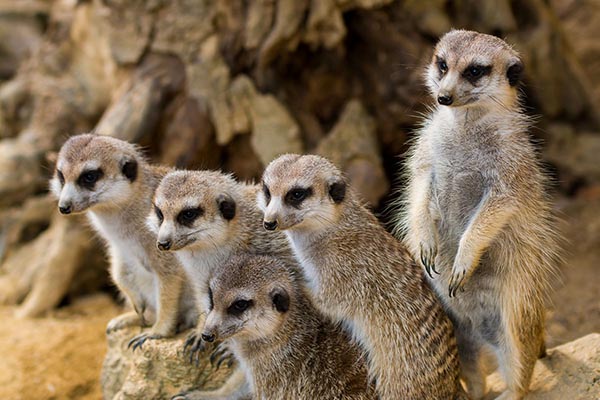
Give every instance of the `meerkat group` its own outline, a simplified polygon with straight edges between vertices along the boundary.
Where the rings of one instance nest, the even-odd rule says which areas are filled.
[[[84,134],[71,137],[61,148],[51,186],[62,214],[86,212],[94,229],[105,239],[111,259],[110,276],[133,309],[109,322],[107,332],[138,325],[151,327],[128,342],[134,351],[149,340],[166,338],[192,327],[184,346],[192,362],[204,349],[205,343],[220,340],[238,363],[236,371],[223,388],[212,392],[196,390],[178,394],[172,399],[480,399],[485,395],[484,354],[494,353],[508,387],[499,399],[520,399],[526,394],[536,359],[544,354],[544,304],[559,257],[559,246],[544,176],[527,133],[529,121],[519,108],[517,88],[523,65],[517,53],[502,40],[488,35],[461,30],[448,32],[438,43],[426,75],[428,87],[439,103],[419,131],[405,167],[407,184],[396,221],[401,240],[388,233],[361,201],[342,172],[325,158],[313,155],[282,155],[267,165],[260,184],[246,184],[223,172],[174,170],[149,164],[135,145],[107,136]]]

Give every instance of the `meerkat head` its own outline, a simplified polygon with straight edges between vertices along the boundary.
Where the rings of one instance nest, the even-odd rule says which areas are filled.
[[[458,30],[452,30],[441,38],[435,48],[432,61],[426,71],[426,78],[427,84],[432,94],[440,105],[455,107],[480,107],[503,108],[515,106],[517,100],[517,88],[523,69],[523,65],[518,53],[514,50],[503,40],[493,36],[472,31]]]
[[[174,171],[164,177],[156,190],[154,198],[154,207],[148,218],[148,227],[157,234],[157,245],[160,250],[168,250],[175,251],[183,248],[192,249],[217,249],[225,245],[233,236],[233,225],[236,221],[236,199],[237,183],[231,176],[215,171]]]
[[[118,207],[132,199],[138,179],[138,167],[143,158],[135,145],[112,137],[90,134],[80,134],[72,137],[66,141],[59,152],[54,175],[50,182],[51,192],[57,197],[59,210],[63,214],[79,213],[92,208],[107,208]]]
[[[248,341],[267,340],[278,331],[288,314],[289,309],[294,306],[296,299],[293,282],[293,276],[285,264],[273,257],[244,254],[234,256],[223,265],[210,280],[208,293],[209,301],[209,312],[206,318],[202,338],[206,341],[212,342],[216,339],[225,339],[234,337],[238,340]]]
[[[335,223],[339,215],[339,210],[346,197],[347,183],[340,170],[325,158],[314,155],[297,155],[289,154],[281,156],[270,163],[263,174],[262,183],[262,191],[258,196],[258,205],[264,214],[264,226],[266,230],[287,229],[321,229]]]

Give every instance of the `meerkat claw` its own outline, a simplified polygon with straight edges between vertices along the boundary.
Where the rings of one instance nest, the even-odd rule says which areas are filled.
[[[180,393],[172,397],[171,396],[171,400],[186,400],[187,398],[186,393],[184,392],[182,393]]]
[[[456,297],[458,290],[463,288],[464,283],[466,275],[466,271],[463,271],[458,274],[453,274],[449,285],[449,297]]]
[[[160,335],[144,333],[135,337],[130,340],[127,347],[132,348],[132,352],[139,348],[141,349],[144,343],[148,340],[150,340],[159,339],[163,337]]]
[[[432,250],[424,251],[423,246],[424,245],[420,245],[420,258],[421,262],[430,278],[434,278],[432,271],[439,276],[439,272],[435,268],[435,263],[434,261],[436,253],[436,250]]]

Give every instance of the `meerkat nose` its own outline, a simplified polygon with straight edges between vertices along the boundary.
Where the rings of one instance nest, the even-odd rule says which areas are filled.
[[[171,240],[164,240],[166,241],[161,241],[157,242],[157,246],[159,250],[163,251],[167,251],[171,248],[172,244]]]
[[[64,206],[59,206],[59,209],[60,213],[66,215],[71,213],[72,211],[72,205],[70,204],[68,204]]]
[[[201,335],[203,340],[207,342],[213,342],[215,340],[216,336],[215,334],[208,334],[204,333]]]
[[[451,105],[453,103],[453,99],[452,96],[448,95],[439,95],[437,99],[439,104],[449,106],[447,105]]]
[[[267,230],[273,231],[274,230],[277,228],[278,224],[276,220],[274,221],[266,221],[266,219],[263,223],[264,228]]]

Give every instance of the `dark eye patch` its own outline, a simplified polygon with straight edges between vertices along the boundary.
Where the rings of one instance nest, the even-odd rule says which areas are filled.
[[[59,181],[61,185],[64,185],[65,181],[64,175],[63,174],[60,170],[56,170],[56,173]]]
[[[161,225],[164,220],[164,216],[160,209],[155,205],[154,206],[154,210],[157,218]]]
[[[195,220],[203,214],[202,208],[198,207],[196,208],[190,208],[182,210],[177,216],[177,221],[182,225],[187,226],[191,226]]]
[[[211,287],[210,289],[210,285],[208,289],[209,303],[209,310],[212,310],[214,307],[213,293]]]
[[[439,71],[441,75],[444,75],[448,70],[448,66],[446,62],[443,58],[437,57],[436,58],[436,64]]]
[[[312,188],[304,188],[296,187],[288,191],[284,199],[285,203],[294,207],[299,207],[302,202],[313,194]]]
[[[93,190],[95,185],[97,181],[101,179],[103,175],[103,171],[100,169],[93,170],[87,170],[82,172],[79,177],[77,181],[78,185],[89,190]]]
[[[251,300],[247,300],[241,299],[234,302],[228,307],[227,312],[232,315],[238,316],[245,312],[248,309],[253,305],[253,301]]]
[[[463,71],[462,76],[466,79],[473,84],[475,83],[482,77],[490,74],[492,68],[491,66],[487,66],[476,64],[471,64]]]
[[[263,182],[262,188],[265,199],[267,204],[270,202],[271,198],[271,194],[267,185]]]

